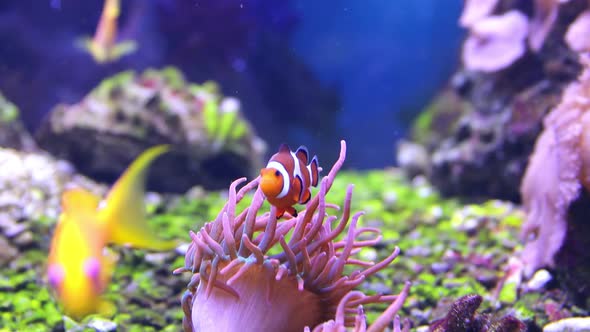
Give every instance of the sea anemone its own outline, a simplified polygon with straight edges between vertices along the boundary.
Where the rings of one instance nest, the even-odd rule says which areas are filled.
[[[230,184],[228,201],[215,220],[206,224],[196,233],[190,232],[192,241],[186,253],[185,266],[176,270],[175,273],[190,271],[194,273],[181,302],[184,313],[183,327],[185,331],[342,331],[353,326],[355,331],[383,331],[399,310],[408,294],[410,286],[408,282],[398,295],[366,295],[353,289],[360,285],[365,279],[388,266],[400,252],[398,247],[387,257],[376,264],[351,257],[362,248],[375,245],[381,240],[379,229],[356,226],[363,213],[359,212],[351,216],[352,184],[348,187],[341,216],[333,230],[331,225],[339,217],[327,214],[327,210],[340,208],[326,202],[326,195],[345,159],[346,145],[342,140],[340,156],[327,176],[322,179],[319,191],[297,217],[279,221],[276,217],[276,208],[271,206],[270,212],[258,215],[265,199],[260,189],[255,191],[251,205],[237,214],[236,206],[246,194],[258,186],[259,178],[236,190],[246,179],[239,179]],[[391,305],[370,327],[366,327],[361,304],[387,302]],[[335,240],[345,229],[350,220],[348,231],[341,241]],[[354,266],[361,267],[348,274],[344,274]],[[394,329],[399,331],[399,321],[396,317]]]

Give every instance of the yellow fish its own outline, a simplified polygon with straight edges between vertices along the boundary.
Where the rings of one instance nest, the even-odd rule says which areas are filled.
[[[82,38],[78,43],[80,47],[88,51],[97,63],[105,63],[114,61],[125,55],[132,53],[138,48],[134,41],[116,42],[117,34],[117,20],[120,13],[120,0],[105,0],[102,13],[95,34],[93,38]]]
[[[166,250],[174,248],[178,243],[159,239],[147,226],[145,215],[144,197],[147,168],[152,161],[170,149],[165,144],[148,149],[137,158],[117,181],[103,202],[95,195],[83,189],[74,189],[66,191],[62,196],[62,209],[51,244],[47,271],[48,283],[54,291],[66,314],[78,320],[89,314],[99,312],[106,308],[100,297],[110,280],[114,266],[114,259],[103,254],[104,247],[110,243],[157,250]]]

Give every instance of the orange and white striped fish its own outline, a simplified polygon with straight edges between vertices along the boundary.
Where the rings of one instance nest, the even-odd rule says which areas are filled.
[[[279,149],[279,152],[273,155],[266,166],[261,171],[260,187],[270,204],[277,208],[277,219],[283,216],[285,211],[296,218],[297,212],[293,206],[296,204],[306,204],[311,197],[311,186],[316,187],[319,180],[319,173],[321,170],[315,155],[309,163],[309,154],[306,147],[301,146],[293,153],[286,144],[282,144]]]

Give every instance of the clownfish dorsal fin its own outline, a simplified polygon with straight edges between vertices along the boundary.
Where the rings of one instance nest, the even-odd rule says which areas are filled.
[[[315,187],[318,185],[319,179],[319,174],[320,170],[318,161],[317,156],[314,156],[311,161],[311,163],[307,166],[310,174],[311,182],[311,186]]]
[[[286,143],[282,143],[279,148],[279,153],[285,152],[290,153],[290,151],[291,151],[289,147]]]
[[[302,161],[304,165],[307,165],[309,159],[309,155],[308,151],[306,147],[302,145],[296,150],[295,154],[298,159]]]

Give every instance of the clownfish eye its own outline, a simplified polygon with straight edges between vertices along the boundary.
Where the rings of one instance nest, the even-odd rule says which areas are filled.
[[[276,170],[274,174],[275,174],[276,177],[280,176],[280,171],[278,170]]]

